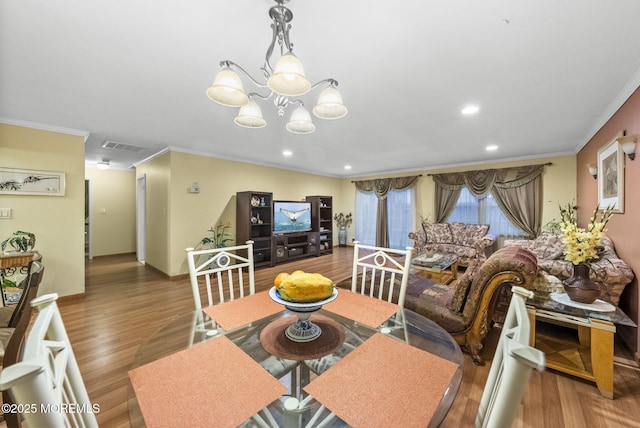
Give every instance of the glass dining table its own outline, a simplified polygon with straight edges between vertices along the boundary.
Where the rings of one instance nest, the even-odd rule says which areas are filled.
[[[358,421],[367,420],[367,426],[386,425],[385,418],[410,418],[414,413],[421,426],[439,426],[445,418],[457,394],[463,371],[463,357],[459,346],[452,336],[434,322],[409,310],[396,307],[395,312],[374,328],[339,311],[333,312],[329,305],[312,313],[310,319],[323,328],[319,339],[305,343],[291,343],[282,327],[295,322],[297,314],[282,306],[270,315],[226,330],[210,316],[211,312],[205,309],[188,313],[171,320],[152,334],[138,349],[131,367],[128,397],[128,407],[131,427],[158,425],[150,419],[159,416],[169,406],[188,406],[192,404],[179,404],[179,399],[198,403],[180,419],[188,426],[197,426],[197,422],[183,419],[208,410],[207,400],[231,412],[237,402],[220,403],[227,396],[240,395],[251,401],[250,395],[256,384],[243,391],[238,380],[258,382],[258,376],[244,369],[229,374],[226,386],[221,386],[216,397],[207,397],[194,382],[202,382],[205,387],[224,380],[227,365],[199,368],[188,362],[186,352],[200,346],[227,343],[226,339],[266,372],[283,386],[283,392],[260,408],[249,410],[249,417],[231,422],[211,422],[210,426],[281,426],[288,427],[313,426],[324,419],[327,426],[350,426]],[[154,389],[176,389],[164,398],[149,393]],[[344,403],[355,399],[344,411],[336,403]],[[159,365],[172,358],[178,358],[170,365]],[[191,380],[187,379],[197,370],[203,371]],[[226,353],[221,360],[237,358]],[[378,300],[365,296],[356,295],[360,299]],[[217,345],[200,355],[208,355]],[[370,401],[376,399],[385,405]]]

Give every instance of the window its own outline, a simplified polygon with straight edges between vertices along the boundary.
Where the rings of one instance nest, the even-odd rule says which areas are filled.
[[[482,198],[478,198],[471,194],[465,186],[461,192],[455,208],[449,217],[447,222],[460,222],[476,224],[490,224],[490,233],[501,241],[513,237],[524,236],[524,232],[515,227],[506,217],[496,203],[492,195],[490,194]]]
[[[408,246],[412,246],[412,242],[407,235],[415,229],[415,186],[404,190],[392,190],[388,192],[386,197],[388,219],[389,248],[404,249]],[[376,245],[376,226],[378,197],[373,193],[366,193],[358,191],[356,195],[356,239],[363,244],[368,245]]]

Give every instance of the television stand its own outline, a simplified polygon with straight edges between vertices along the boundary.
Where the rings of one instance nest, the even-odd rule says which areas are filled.
[[[273,260],[275,264],[284,263],[292,261],[301,258],[320,255],[319,246],[319,232],[293,232],[291,233],[272,235],[272,248],[271,252],[273,256]]]

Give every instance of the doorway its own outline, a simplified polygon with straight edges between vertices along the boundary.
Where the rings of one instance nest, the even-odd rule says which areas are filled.
[[[137,240],[136,247],[137,261],[144,264],[146,257],[146,176],[144,174],[137,178],[137,189],[136,212],[136,231]]]

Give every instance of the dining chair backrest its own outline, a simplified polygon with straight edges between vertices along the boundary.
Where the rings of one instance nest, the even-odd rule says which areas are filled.
[[[351,291],[396,303],[403,308],[408,282],[411,259],[413,248],[409,247],[403,250],[363,245],[355,241],[352,277]]]
[[[246,245],[241,245],[230,247],[196,250],[187,248],[187,258],[194,301],[196,309],[202,309],[202,292],[206,291],[207,306],[209,306],[253,294],[255,293],[253,252],[253,241],[247,241]]]
[[[510,427],[516,415],[524,394],[532,368],[543,372],[545,365],[545,354],[539,350],[529,346],[531,333],[530,322],[525,302],[527,298],[533,298],[533,292],[514,285],[512,289],[512,297],[493,360],[485,388],[482,396],[475,423],[476,428],[485,427]]]
[[[98,427],[94,412],[100,410],[93,407],[88,395],[56,303],[58,295],[54,293],[41,296],[31,301],[30,305],[38,310],[36,318],[24,341],[21,360],[13,365],[4,367],[0,375],[0,389],[9,391],[14,403],[19,404],[18,409],[23,408],[22,417],[29,427],[47,426]]]

